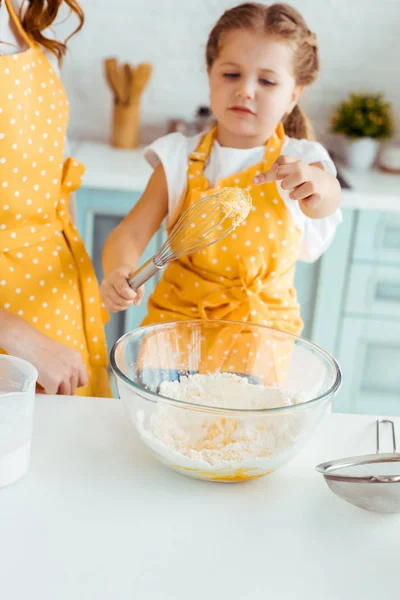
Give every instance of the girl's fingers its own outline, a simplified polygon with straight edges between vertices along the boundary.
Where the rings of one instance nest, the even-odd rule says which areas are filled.
[[[120,279],[115,283],[113,284],[114,288],[117,292],[124,300],[131,301],[131,302],[135,300],[136,296],[136,292],[130,288],[126,280],[122,279]]]
[[[290,192],[289,197],[293,200],[298,201],[309,197],[314,194],[319,194],[316,190],[313,182],[308,181],[296,187]]]
[[[302,163],[297,157],[279,156],[271,166],[269,170],[262,173],[253,178],[253,183],[258,184],[279,180],[281,180],[290,175],[302,170]]]
[[[309,209],[313,209],[317,207],[322,203],[323,199],[320,194],[312,194],[312,195],[306,198],[299,201],[299,203],[303,205],[307,208]]]
[[[109,302],[111,306],[111,310],[123,310],[127,308],[132,305],[133,301],[131,300],[124,300],[113,287],[110,286],[109,290],[108,291],[108,296]]]
[[[281,181],[281,185],[282,189],[287,190],[293,190],[297,188],[306,182],[303,173],[299,171],[295,171],[287,176]]]
[[[136,293],[137,295],[134,301],[134,305],[137,306],[138,306],[141,304],[144,294],[145,289],[144,286],[142,286],[136,290]]]

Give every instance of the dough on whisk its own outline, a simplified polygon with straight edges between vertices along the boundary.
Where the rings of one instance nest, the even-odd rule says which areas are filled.
[[[234,226],[235,227],[244,221],[248,215],[252,206],[252,201],[250,193],[246,190],[238,187],[224,187],[216,194],[225,214],[231,218]]]

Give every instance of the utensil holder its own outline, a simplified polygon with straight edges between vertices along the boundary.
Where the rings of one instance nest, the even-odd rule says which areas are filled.
[[[131,149],[139,147],[140,122],[140,107],[139,103],[135,104],[124,105],[116,103],[113,109],[112,141],[112,145],[117,148],[126,149]]]

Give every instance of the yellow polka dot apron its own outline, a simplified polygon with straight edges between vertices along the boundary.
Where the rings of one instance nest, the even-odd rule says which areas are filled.
[[[107,353],[104,330],[104,324],[108,317],[101,304],[97,281],[92,264],[81,239],[70,218],[68,207],[71,193],[79,188],[84,170],[84,166],[71,158],[64,161],[64,145],[69,113],[65,90],[45,55],[24,31],[9,1],[5,0],[8,10],[19,32],[29,46],[28,50],[19,54],[0,56],[0,306],[24,319],[51,338],[81,352],[88,371],[89,385],[76,391],[79,395],[94,396],[111,396],[107,366]]]
[[[254,176],[269,169],[280,153],[284,137],[284,127],[280,123],[275,133],[266,143],[263,161],[241,172],[225,178],[212,188],[203,174],[217,133],[216,127],[205,134],[195,152],[189,157],[187,187],[187,192],[181,207],[181,212],[200,197],[212,194],[222,187],[237,186],[248,189],[252,197],[253,207],[245,222],[220,242],[190,256],[174,261],[168,265],[149,301],[148,313],[143,324],[185,319],[219,319],[261,324],[297,335],[301,332],[302,326],[294,283],[295,264],[299,253],[301,234],[280,196],[275,181],[257,187],[252,182]],[[279,382],[284,372],[283,364],[290,353],[281,335],[279,342],[273,341],[268,348],[259,348],[257,340],[250,333],[247,340],[242,335],[240,341],[232,342],[238,346],[229,353],[229,362],[217,348],[222,345],[226,353],[226,345],[212,339],[206,340],[211,369],[239,372],[248,372],[252,369],[257,370],[257,362],[270,364],[267,378],[270,383]]]

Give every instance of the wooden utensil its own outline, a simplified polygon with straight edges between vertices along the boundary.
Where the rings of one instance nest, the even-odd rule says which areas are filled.
[[[113,93],[115,102],[119,103],[123,102],[124,90],[124,84],[123,80],[117,60],[114,58],[109,58],[104,60],[106,78],[110,88]]]
[[[127,63],[123,64],[119,64],[115,58],[107,58],[104,60],[106,80],[113,94],[114,101],[113,120],[112,142],[113,146],[121,148],[136,148],[139,144],[140,116],[140,100],[143,92],[150,78],[152,71],[152,65],[149,63],[141,63],[136,67]]]
[[[148,63],[141,63],[136,67],[132,81],[131,94],[131,98],[132,102],[139,101],[144,89],[147,84],[152,72],[152,65]]]

